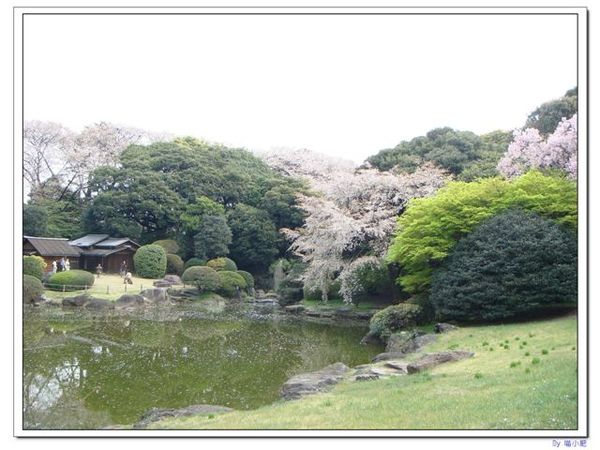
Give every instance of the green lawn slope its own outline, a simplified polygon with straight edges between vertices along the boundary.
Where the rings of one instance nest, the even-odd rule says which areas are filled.
[[[252,411],[237,411],[221,415],[197,416],[165,420],[152,424],[152,428],[171,429],[523,429],[577,429],[577,355],[576,348],[577,324],[575,315],[556,319],[506,325],[465,327],[440,336],[439,340],[425,348],[425,352],[453,349],[464,349],[474,351],[476,356],[471,359],[439,366],[426,373],[365,382],[343,381],[329,393],[319,394],[288,402],[281,401]]]

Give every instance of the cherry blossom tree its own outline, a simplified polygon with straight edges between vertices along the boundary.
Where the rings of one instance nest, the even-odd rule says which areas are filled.
[[[530,128],[515,131],[513,141],[509,146],[505,154],[498,164],[498,171],[508,178],[512,178],[521,175],[531,169],[543,169],[547,168],[560,169],[566,171],[572,179],[577,178],[577,158],[578,154],[577,135],[577,114],[568,119],[564,119],[559,123],[554,132],[545,139],[536,128]]]
[[[396,218],[403,210],[410,199],[430,195],[445,183],[448,178],[444,171],[430,165],[419,168],[414,174],[398,174],[370,169],[359,170],[338,175],[326,183],[322,179],[313,183],[320,187],[322,196],[299,196],[299,206],[308,214],[305,223],[300,229],[282,231],[292,242],[290,250],[308,264],[301,278],[308,290],[315,288],[321,291],[323,300],[327,301],[331,282],[337,277],[341,283],[341,292],[346,302],[351,302],[353,294],[357,292],[357,280],[353,273],[366,265],[375,265],[383,256],[395,227]]]

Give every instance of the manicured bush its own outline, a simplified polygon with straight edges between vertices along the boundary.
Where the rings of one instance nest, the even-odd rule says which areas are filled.
[[[178,254],[180,249],[178,244],[175,240],[169,239],[165,239],[163,240],[158,240],[152,243],[152,245],[157,245],[161,247],[165,250],[166,254]]]
[[[246,283],[246,287],[249,288],[253,288],[255,284],[254,278],[250,272],[239,270],[236,272],[243,277]]]
[[[150,244],[139,248],[134,255],[134,263],[136,272],[138,276],[146,278],[162,278],[165,274],[167,266],[167,259],[165,250],[159,245]]]
[[[178,255],[174,254],[167,254],[166,256],[167,260],[167,264],[166,273],[171,274],[182,275],[184,268],[184,263],[182,259]]]
[[[46,285],[48,289],[55,290],[64,291],[80,290],[93,285],[95,278],[92,273],[81,270],[70,270],[68,271],[58,272],[50,276]]]
[[[184,266],[184,270],[186,270],[191,267],[198,266],[204,266],[206,265],[206,261],[200,258],[192,257],[185,262]]]
[[[402,275],[398,280],[406,291],[412,294],[429,293],[432,272],[443,263],[457,244],[458,240],[470,233],[485,220],[510,209],[519,208],[533,212],[573,230],[577,230],[577,184],[560,175],[545,175],[536,171],[532,171],[512,181],[492,178],[470,183],[460,182],[450,182],[433,196],[411,200],[407,209],[399,218],[396,235],[388,253],[388,261],[397,263],[402,269]]]
[[[224,257],[219,257],[221,258],[217,258],[207,261],[206,265],[218,271],[230,271],[234,272],[237,271],[237,267],[236,263],[232,260],[228,258]]]
[[[205,266],[192,266],[184,271],[182,278],[183,283],[194,284],[201,293],[208,291],[214,292],[221,288],[221,279],[218,273],[212,268]]]
[[[23,256],[23,274],[33,276],[39,280],[43,280],[46,264],[43,258],[39,256]]]
[[[543,315],[546,309],[569,305],[575,306],[577,298],[577,246],[575,235],[559,226],[532,213],[520,211],[508,211],[484,222],[472,233],[460,241],[444,267],[436,272],[432,279],[431,299],[439,316],[444,319],[471,322],[494,321],[522,316]]]
[[[247,286],[246,282],[243,276],[236,272],[232,271],[219,271],[218,274],[221,282],[221,286],[218,292],[227,297],[232,297],[239,291],[237,290],[245,289]]]
[[[376,336],[384,340],[388,339],[393,332],[415,326],[419,322],[421,314],[421,309],[418,305],[407,303],[400,303],[402,304],[392,305],[376,313],[370,320],[370,329],[369,334]]]
[[[25,274],[23,277],[23,302],[27,304],[33,303],[43,292],[44,288],[40,280],[36,277],[29,275]]]

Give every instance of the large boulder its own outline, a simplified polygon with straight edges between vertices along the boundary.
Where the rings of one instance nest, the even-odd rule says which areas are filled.
[[[399,331],[401,332],[394,333],[390,336],[387,342],[386,347],[386,352],[401,352],[401,348],[409,341],[415,337],[415,333],[408,331]]]
[[[64,306],[75,307],[81,307],[85,305],[90,301],[91,297],[88,295],[83,294],[85,295],[79,295],[71,297],[65,297],[62,301],[62,305]]]
[[[451,331],[458,328],[457,326],[446,323],[437,323],[434,327],[435,334],[436,333],[445,333],[449,331]]]
[[[304,305],[296,304],[298,305],[291,305],[287,306],[284,308],[286,312],[294,314],[299,314],[305,311],[306,309]]]
[[[124,294],[116,300],[116,306],[120,308],[124,308],[142,306],[145,304],[144,299],[141,295],[133,294]]]
[[[172,285],[178,284],[182,284],[182,280],[181,279],[178,275],[170,274],[164,276],[163,280],[170,283]]]
[[[434,334],[423,334],[415,333],[412,337],[403,344],[399,346],[396,350],[403,353],[411,353],[419,351],[424,346],[434,342],[437,340],[437,336]]]
[[[341,381],[350,369],[344,364],[339,362],[328,366],[318,371],[296,375],[285,382],[281,390],[281,396],[286,400],[291,400],[300,398],[304,396],[330,390],[333,386]]]
[[[115,306],[114,303],[108,300],[95,298],[90,298],[90,300],[85,304],[85,308],[87,309],[96,310],[101,310],[114,309]]]
[[[157,287],[155,288],[151,288],[143,290],[140,294],[143,298],[153,303],[165,302],[169,301],[169,295],[166,288],[161,288]]]
[[[443,363],[462,360],[474,356],[473,352],[458,350],[456,351],[450,351],[427,354],[415,362],[408,364],[407,371],[409,374],[416,373],[429,369]]]
[[[142,415],[141,419],[132,427],[135,429],[142,429],[147,427],[151,423],[167,418],[185,417],[195,415],[208,415],[224,413],[233,411],[233,409],[223,406],[199,404],[177,409],[163,409],[153,408]]]

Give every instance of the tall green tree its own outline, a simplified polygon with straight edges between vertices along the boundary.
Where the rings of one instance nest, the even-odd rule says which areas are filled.
[[[229,246],[232,242],[232,232],[228,225],[224,215],[207,215],[203,216],[194,238],[194,243],[195,257],[207,260],[228,255],[229,253]]]
[[[578,97],[577,86],[566,92],[561,98],[555,99],[544,103],[537,108],[529,115],[525,124],[524,128],[536,128],[543,135],[549,135],[554,131],[563,118],[568,119],[578,112]]]

